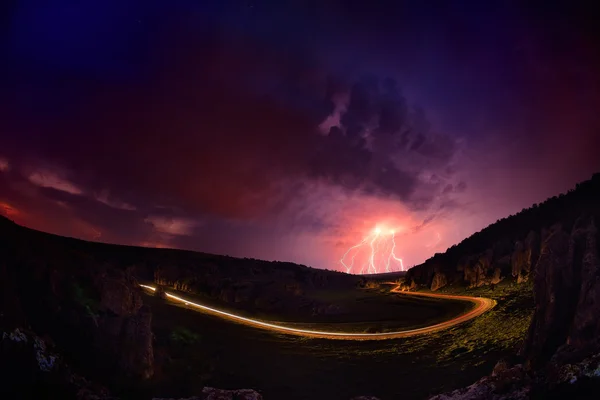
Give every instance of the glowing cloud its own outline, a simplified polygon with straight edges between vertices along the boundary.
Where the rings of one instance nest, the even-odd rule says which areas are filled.
[[[0,214],[4,215],[8,217],[13,217],[19,214],[19,211],[15,208],[8,204],[3,202],[0,202]]]
[[[0,157],[0,172],[5,172],[9,170],[10,169],[10,165],[8,161],[4,158]]]
[[[112,197],[110,197],[108,191],[103,191],[99,194],[96,194],[95,197],[96,200],[110,207],[118,209],[127,210],[131,211],[136,210],[136,207],[132,205],[125,202],[120,201]]]
[[[29,177],[29,181],[38,186],[47,188],[51,188],[57,190],[66,192],[75,195],[79,195],[83,193],[81,189],[72,183],[62,178],[54,173],[46,171],[39,171],[32,173]]]
[[[180,218],[170,218],[158,216],[150,216],[145,219],[145,222],[150,223],[154,228],[157,232],[164,233],[172,235],[188,235],[192,234],[194,228],[197,224],[196,222],[190,219]]]

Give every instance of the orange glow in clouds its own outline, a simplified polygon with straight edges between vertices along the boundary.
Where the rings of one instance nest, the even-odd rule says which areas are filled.
[[[347,250],[340,260],[347,273],[362,274],[370,274],[401,271],[405,271],[403,260],[397,254],[396,232],[400,229],[388,227],[383,225],[377,225],[371,232],[358,243]]]
[[[19,211],[15,208],[8,204],[3,202],[0,202],[0,214],[4,215],[7,217],[14,217],[18,215]]]

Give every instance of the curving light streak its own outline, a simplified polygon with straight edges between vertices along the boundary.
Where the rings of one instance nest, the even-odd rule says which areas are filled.
[[[396,254],[395,230],[384,231],[379,225],[367,236],[359,243],[351,247],[345,252],[340,261],[347,273],[372,274],[387,272],[405,271],[402,258],[398,257]],[[356,260],[358,256],[358,263]]]
[[[415,295],[429,297],[443,298],[466,301],[473,303],[476,305],[472,310],[451,320],[440,323],[427,327],[394,332],[376,333],[357,333],[333,332],[299,329],[279,325],[245,317],[202,305],[180,297],[165,292],[166,296],[170,299],[196,308],[201,311],[253,326],[283,333],[311,337],[333,339],[356,340],[379,340],[399,338],[434,332],[456,325],[476,317],[482,314],[493,307],[497,303],[493,300],[485,298],[478,298],[463,296],[431,294],[427,293],[410,293],[410,295]],[[156,288],[151,286],[140,284],[140,286],[154,292]],[[396,293],[400,293],[398,286],[390,291]]]

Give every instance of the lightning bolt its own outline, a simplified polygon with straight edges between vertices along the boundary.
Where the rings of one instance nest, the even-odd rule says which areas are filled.
[[[345,252],[340,261],[347,273],[369,274],[399,271],[405,271],[402,258],[398,257],[396,251],[395,230],[385,231],[377,226],[373,231],[358,243],[352,246]]]
[[[354,252],[352,256],[351,257],[351,261],[349,265],[347,265],[344,261],[344,260],[349,253],[353,250],[361,246],[366,243],[366,242],[368,238],[369,237],[365,238],[359,243],[349,248],[344,254],[340,260],[341,264],[346,268],[346,273],[351,273],[356,255],[359,252]]]
[[[392,249],[390,253],[390,257],[391,257],[400,264],[400,271],[404,271],[403,260],[395,255],[395,250],[396,246],[395,239],[395,233],[396,232],[392,231],[392,245],[393,243]]]
[[[376,251],[374,246],[374,242],[377,240],[379,233],[377,230],[372,240],[370,241],[371,253],[369,260],[368,273],[374,273],[372,272],[377,270],[374,264],[375,255]]]

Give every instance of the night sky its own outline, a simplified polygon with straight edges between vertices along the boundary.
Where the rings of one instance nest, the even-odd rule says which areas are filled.
[[[22,225],[63,235],[113,243],[190,249],[236,256],[292,261],[320,268],[342,269],[338,261],[345,251],[379,225],[396,229],[397,251],[407,266],[417,264],[499,219],[566,190],[600,170],[600,39],[593,30],[599,17],[590,10],[572,5],[552,6],[540,1],[524,8],[518,1],[486,2],[392,2],[318,1],[65,1],[2,1],[0,44],[0,211]]]

